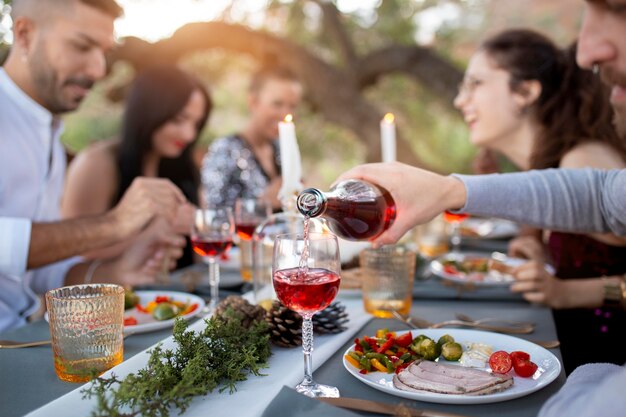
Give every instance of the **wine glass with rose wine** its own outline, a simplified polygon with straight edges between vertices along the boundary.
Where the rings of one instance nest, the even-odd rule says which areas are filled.
[[[453,213],[449,211],[444,211],[444,220],[452,225],[452,230],[451,239],[452,249],[452,253],[460,253],[461,237],[461,223],[469,217],[469,214],[463,213]]]
[[[338,388],[316,383],[312,377],[313,330],[312,316],[327,307],[333,300],[338,292],[340,281],[340,263],[338,243],[336,236],[328,233],[324,234],[314,233],[308,234],[305,226],[305,235],[299,234],[284,234],[276,237],[274,246],[272,270],[274,288],[278,298],[286,307],[298,313],[303,317],[302,332],[304,359],[304,378],[301,383],[296,386],[296,391],[313,398],[318,397],[339,397]]]
[[[235,210],[234,215],[235,223],[235,227],[239,241],[241,260],[241,273],[243,280],[248,282],[252,280],[253,273],[252,272],[253,259],[252,246],[252,238],[255,230],[258,225],[271,215],[271,207],[268,201],[258,198],[238,198],[235,202]]]
[[[235,227],[232,211],[229,207],[213,207],[204,209],[197,209],[195,213],[191,236],[191,240],[194,251],[208,261],[209,267],[210,302],[208,307],[209,312],[214,312],[219,300],[219,265],[216,260],[232,246]]]

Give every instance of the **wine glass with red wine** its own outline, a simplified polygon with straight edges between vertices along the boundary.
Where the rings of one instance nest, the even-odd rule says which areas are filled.
[[[340,281],[340,263],[338,243],[336,236],[329,234],[310,233],[307,240],[300,234],[284,234],[276,237],[274,246],[272,272],[274,288],[278,298],[287,308],[297,312],[303,317],[302,332],[304,359],[304,378],[301,383],[296,386],[297,391],[310,397],[339,397],[338,388],[316,383],[312,377],[313,328],[312,319],[313,315],[327,307],[333,300],[338,292]]]
[[[229,250],[233,243],[234,227],[234,221],[232,210],[228,207],[214,207],[205,209],[197,209],[195,213],[191,236],[191,240],[194,251],[208,261],[209,265],[209,280],[211,299],[208,307],[210,312],[214,311],[219,300],[218,290],[219,288],[219,264],[216,262],[217,258]]]
[[[445,210],[444,215],[444,220],[452,225],[452,230],[451,238],[452,250],[453,253],[457,253],[460,251],[461,239],[461,223],[469,217],[469,214],[461,213],[453,213]]]

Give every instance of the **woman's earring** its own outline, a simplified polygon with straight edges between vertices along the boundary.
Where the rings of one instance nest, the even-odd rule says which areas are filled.
[[[592,72],[594,75],[598,75],[599,73],[600,67],[599,69],[599,64],[595,63],[592,66]]]

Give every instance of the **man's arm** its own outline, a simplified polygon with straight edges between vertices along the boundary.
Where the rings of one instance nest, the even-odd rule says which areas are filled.
[[[173,221],[176,215],[179,205],[186,202],[184,195],[171,181],[165,179],[151,178],[136,178],[116,207],[104,215],[87,218],[69,220],[51,223],[33,223],[32,228],[27,265],[28,269],[35,268],[91,250],[98,249],[112,245],[137,233],[157,215]]]
[[[122,240],[129,236],[129,232],[118,226],[111,213],[105,215],[86,218],[73,219],[49,223],[32,223],[27,269],[36,268],[95,249],[109,246]]]

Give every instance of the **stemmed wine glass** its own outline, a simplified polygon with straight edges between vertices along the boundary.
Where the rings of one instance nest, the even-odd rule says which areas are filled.
[[[339,397],[339,390],[335,387],[319,384],[312,380],[312,370],[313,330],[312,316],[327,307],[335,297],[338,291],[340,282],[340,263],[338,243],[336,236],[329,234],[310,233],[307,240],[302,234],[284,234],[276,237],[274,246],[272,272],[274,288],[278,298],[287,308],[297,312],[303,317],[302,332],[304,359],[304,378],[301,383],[296,386],[296,391],[310,397]]]
[[[252,267],[253,257],[251,240],[256,227],[264,220],[271,215],[271,208],[269,202],[263,199],[251,198],[238,198],[235,202],[235,210],[234,215],[236,232],[239,239],[239,244],[241,251],[241,274],[244,281],[252,281]]]
[[[461,223],[469,217],[469,214],[461,213],[453,213],[445,210],[444,215],[444,220],[451,224],[452,228],[451,240],[452,248],[452,253],[460,253],[461,237]]]
[[[199,255],[208,260],[209,266],[209,278],[210,292],[211,296],[208,311],[214,312],[219,300],[219,265],[215,260],[232,246],[234,231],[234,221],[232,210],[228,207],[212,207],[214,208],[197,209],[195,213],[191,236],[191,240],[194,251]]]

